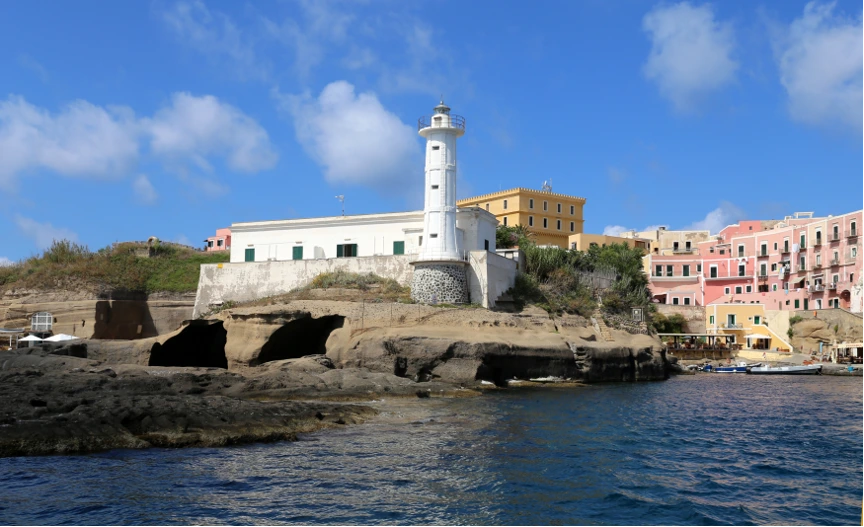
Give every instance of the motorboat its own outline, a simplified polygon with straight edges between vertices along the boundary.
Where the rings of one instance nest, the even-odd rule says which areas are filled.
[[[812,375],[821,374],[822,366],[821,364],[815,364],[811,365],[789,366],[759,366],[747,368],[747,373],[754,374],[774,374],[797,375]]]
[[[747,373],[748,368],[761,366],[761,363],[757,363],[749,366],[746,362],[738,362],[736,365],[719,366],[709,369],[706,367],[705,371],[712,371],[716,373]]]

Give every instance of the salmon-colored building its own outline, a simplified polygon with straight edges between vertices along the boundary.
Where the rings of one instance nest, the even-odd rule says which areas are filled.
[[[862,312],[862,267],[861,246],[862,210],[837,216],[814,218],[811,213],[797,213],[782,220],[744,221],[726,227],[716,236],[706,241],[696,243],[691,252],[684,254],[649,254],[645,258],[652,294],[661,303],[685,305],[708,305],[718,303],[761,303],[769,310],[807,310],[839,307],[854,312]]]
[[[205,241],[205,252],[213,252],[230,250],[231,242],[231,228],[223,228],[221,229],[217,229],[215,236],[208,237]]]

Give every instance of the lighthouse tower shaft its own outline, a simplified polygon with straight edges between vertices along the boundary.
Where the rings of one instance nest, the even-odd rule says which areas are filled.
[[[424,226],[424,236],[418,260],[423,261],[447,261],[462,260],[463,249],[456,225],[457,139],[465,133],[465,123],[462,117],[450,114],[450,108],[442,103],[435,107],[435,112],[429,119],[421,118],[419,122],[419,134],[426,139]]]

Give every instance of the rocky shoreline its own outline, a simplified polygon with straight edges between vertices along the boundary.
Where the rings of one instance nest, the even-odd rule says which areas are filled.
[[[0,352],[0,456],[84,453],[116,448],[220,446],[259,441],[291,440],[301,433],[362,422],[377,414],[377,410],[360,402],[394,398],[464,397],[481,395],[485,390],[534,386],[577,386],[583,383],[663,380],[676,370],[653,337],[622,333],[613,341],[599,341],[585,320],[577,317],[551,319],[546,313],[509,314],[480,310],[431,308],[427,306],[365,305],[349,302],[307,301],[286,305],[230,310],[208,320],[187,321],[177,331],[151,338],[134,340],[82,340],[70,345]]]

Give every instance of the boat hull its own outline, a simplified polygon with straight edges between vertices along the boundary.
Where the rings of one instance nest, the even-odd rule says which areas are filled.
[[[814,375],[821,374],[822,365],[809,365],[807,366],[770,367],[749,368],[748,372],[749,374],[772,375]]]

